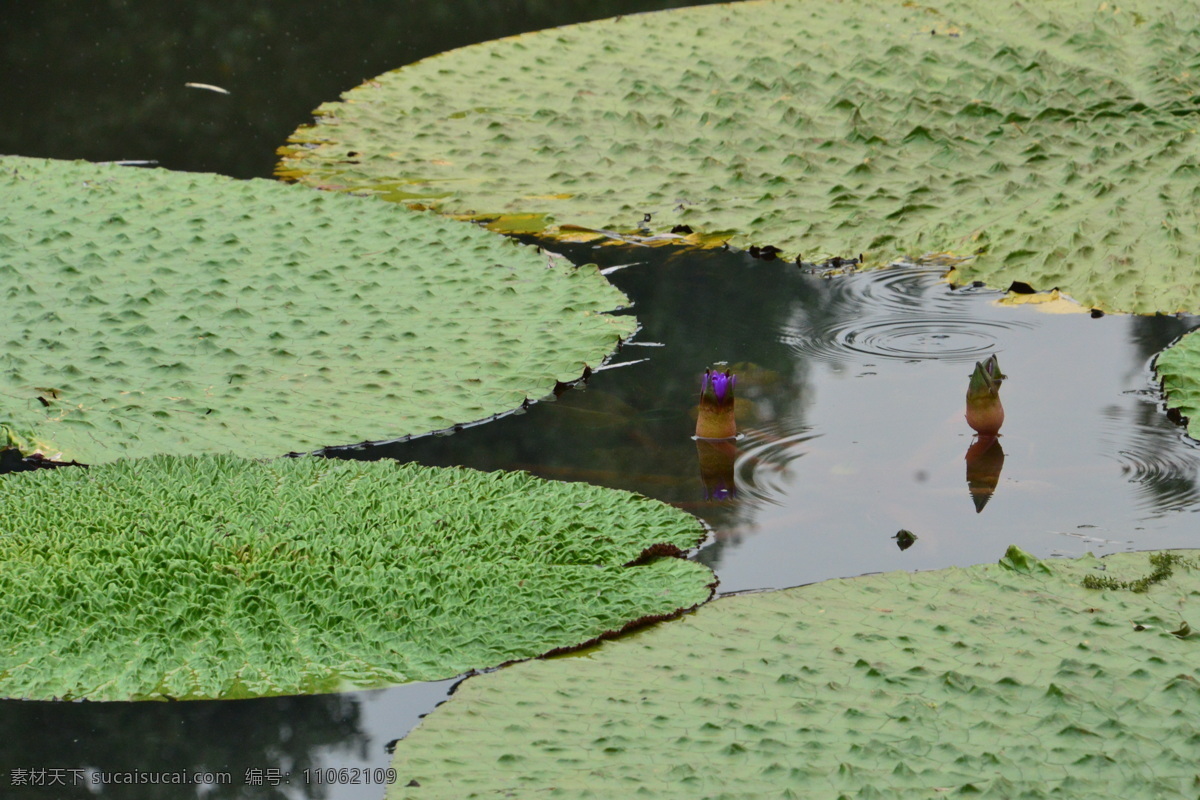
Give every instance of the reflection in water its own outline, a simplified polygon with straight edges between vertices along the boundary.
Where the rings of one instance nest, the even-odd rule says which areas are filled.
[[[791,422],[785,418],[783,424],[749,431],[742,443],[742,454],[736,465],[736,473],[739,489],[758,503],[782,503],[786,499],[789,486],[796,474],[790,465],[808,452],[808,445],[817,435],[810,428]],[[801,428],[794,433],[782,434],[779,430],[794,426]]]
[[[6,109],[5,125],[0,126],[0,153],[87,160],[153,159],[170,169],[211,172],[238,177],[271,178],[276,149],[320,105],[370,77],[452,48],[528,31],[659,8],[697,4],[697,0],[564,0],[500,5],[482,0],[397,0],[387,3],[342,3],[333,25],[328,3],[300,0],[286,3],[181,3],[164,0],[126,0],[110,3],[5,3],[0,39],[0,106]],[[232,92],[227,96],[184,87],[187,80],[215,82]]]
[[[0,760],[5,798],[24,800],[70,800],[99,797],[120,800],[177,800],[181,798],[289,798],[293,800],[380,800],[383,788],[367,780],[351,786],[325,781],[327,768],[383,768],[389,766],[388,741],[405,733],[448,695],[455,681],[448,680],[342,694],[220,701],[88,703],[0,700]],[[183,784],[117,783],[113,774],[146,773],[189,773]],[[17,785],[11,779],[12,769],[39,769],[55,771],[45,782]],[[190,778],[196,773],[210,773],[210,782],[198,784]]]
[[[997,436],[980,434],[976,436],[966,453],[966,479],[970,495],[977,513],[981,512],[993,495],[999,482],[1004,463],[1004,451]]]
[[[360,730],[360,710],[354,697],[336,695],[233,701],[110,703],[0,702],[0,762],[13,768],[57,770],[43,785],[15,785],[10,774],[4,774],[5,798],[92,798],[97,796],[130,800],[153,800],[196,796],[201,790],[189,779],[184,785],[117,785],[123,773],[210,773],[210,784],[202,790],[205,798],[245,798],[247,770],[291,772],[294,785],[303,783],[303,772],[324,765],[314,757],[327,749],[342,755],[361,756],[368,742]],[[256,797],[284,797],[282,790],[266,785]],[[321,798],[318,790],[299,796]]]
[[[721,440],[699,439],[695,441],[705,501],[724,502],[733,500],[738,495],[734,474],[734,466],[738,451],[736,444],[732,439]]]

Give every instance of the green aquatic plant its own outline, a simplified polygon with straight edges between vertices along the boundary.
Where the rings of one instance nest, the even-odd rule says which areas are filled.
[[[1127,590],[1136,593],[1145,593],[1153,586],[1171,578],[1175,569],[1179,565],[1195,566],[1175,552],[1150,553],[1149,562],[1152,569],[1147,575],[1132,580],[1119,580],[1113,577],[1090,574],[1085,576],[1081,583],[1086,589]]]
[[[593,267],[558,266],[535,251],[450,220],[363,199],[284,186],[278,182],[0,156],[0,287],[8,307],[0,375],[0,438],[26,452],[91,463],[154,453],[232,452],[243,455],[273,455],[444,429],[521,407],[599,365],[636,321],[603,313],[628,303]]]
[[[680,619],[601,646],[580,658],[528,662],[469,680],[396,747],[390,800],[547,795],[568,797],[729,798],[925,797],[976,794],[1007,798],[1188,797],[1195,793],[1200,677],[1194,640],[1180,637],[1180,617],[1197,614],[1200,573],[1181,561],[1171,576],[1143,593],[1086,590],[1080,582],[1100,568],[1119,579],[1144,573],[1151,557],[1145,552],[1042,562],[1012,547],[1001,563],[916,573],[898,572],[830,581],[782,591],[721,598]]]
[[[324,188],[358,192],[487,222],[497,230],[732,246],[790,259],[865,254],[868,266],[943,251],[975,258],[958,266],[955,279],[1006,288],[1017,280],[1040,290],[1059,288],[1087,307],[1132,312],[1200,310],[1200,285],[1192,279],[1195,242],[1200,241],[1195,120],[1198,92],[1191,21],[1200,11],[1197,1],[1139,0],[1119,4],[1072,0],[1036,4],[955,0],[933,6],[877,0],[850,3],[768,0],[634,15],[531,33],[454,50],[378,76],[317,109],[315,124],[297,130],[282,151],[279,175]]]
[[[0,696],[36,699],[199,699],[327,692],[447,677],[583,643],[705,602],[715,581],[707,567],[674,556],[695,546],[705,535],[699,521],[662,503],[626,492],[538,479],[529,475],[306,457],[259,462],[227,456],[155,457],[5,476],[0,514]]]
[[[1154,368],[1163,392],[1168,412],[1186,424],[1188,434],[1194,439],[1200,439],[1200,335],[1191,331],[1159,354],[1155,359]]]

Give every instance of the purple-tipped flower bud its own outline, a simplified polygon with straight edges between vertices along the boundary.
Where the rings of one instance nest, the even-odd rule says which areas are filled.
[[[736,384],[736,376],[734,376],[728,371],[721,373],[711,373],[713,391],[719,404],[732,403],[733,399],[733,391]]]
[[[722,407],[732,405],[734,398],[734,388],[736,384],[736,376],[728,370],[721,372],[707,369],[702,379],[701,396],[701,404],[707,403]]]
[[[696,437],[708,439],[719,439],[730,438],[736,435],[736,422],[734,416],[734,389],[737,379],[728,369],[723,372],[707,369],[702,379],[699,410],[696,429]]]

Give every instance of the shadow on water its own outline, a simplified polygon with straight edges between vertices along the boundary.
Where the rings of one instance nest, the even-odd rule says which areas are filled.
[[[715,0],[558,0],[554,2],[499,3],[488,0],[349,2],[336,5],[310,1],[201,4],[142,0],[95,3],[46,0],[35,3],[6,3],[0,35],[0,106],[5,109],[5,124],[0,127],[0,153],[98,161],[147,158],[175,170],[215,172],[235,177],[272,177],[276,149],[322,103],[383,72],[447,50],[491,39],[576,22]],[[219,84],[229,95],[185,87],[186,81]]]
[[[403,735],[448,695],[454,680],[332,695],[301,696],[229,701],[69,703],[0,701],[0,764],[4,765],[5,798],[52,798],[64,800],[104,797],[164,800],[196,796],[212,800],[243,798],[298,798],[354,800],[378,800],[384,795],[382,769],[389,767],[388,741]],[[337,775],[340,768],[357,771]]]

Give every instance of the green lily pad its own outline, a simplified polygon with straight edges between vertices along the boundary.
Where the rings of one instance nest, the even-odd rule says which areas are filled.
[[[978,257],[957,275],[1005,289],[1016,279],[1043,291],[1057,287],[1088,307],[1137,312],[1200,310],[1200,284],[1192,279],[1200,221],[1193,212],[1200,169],[1195,128],[1200,82],[1188,20],[1200,12],[1196,1],[1138,0],[1118,5],[1081,0],[1047,3],[964,1],[929,6],[876,0],[849,3],[780,0],[700,7],[630,16],[527,34],[455,50],[379,76],[317,109],[315,125],[298,129],[282,152],[279,175],[328,188],[368,193],[457,216],[488,220],[498,229],[577,237],[579,227],[629,233],[663,234],[687,225],[672,241],[781,247],[781,258],[866,255],[869,265],[941,251]]]
[[[1155,370],[1165,396],[1167,409],[1176,412],[1186,422],[1188,434],[1194,439],[1200,439],[1200,335],[1193,332],[1184,336],[1158,355],[1155,360]]]
[[[718,599],[685,617],[601,646],[581,657],[528,662],[469,680],[397,747],[391,798],[561,797],[740,798],[927,797],[969,793],[1000,797],[1192,797],[1197,789],[1196,745],[1200,738],[1200,671],[1196,641],[1183,621],[1200,619],[1200,571],[1190,566],[1200,551],[1178,551],[1171,574],[1145,591],[1084,589],[1088,574],[1132,581],[1155,570],[1146,552],[1041,563],[1012,547],[1003,563],[912,574],[900,572],[824,582],[791,590]]]
[[[523,473],[492,473],[381,462],[334,461],[309,457],[258,462],[227,456],[155,457],[84,468],[67,468],[6,475],[0,505],[0,696],[41,699],[219,698],[324,692],[440,678],[571,647],[707,600],[715,578],[703,565],[668,556],[695,546],[704,536],[699,521],[667,505],[625,492],[542,480]]]
[[[636,321],[601,313],[628,303],[595,269],[552,266],[537,252],[466,225],[378,202],[256,180],[4,156],[0,161],[0,289],[8,300],[0,379],[0,437],[28,452],[92,463],[155,453],[231,452],[243,455],[271,455],[428,432],[511,410],[600,363]]]

